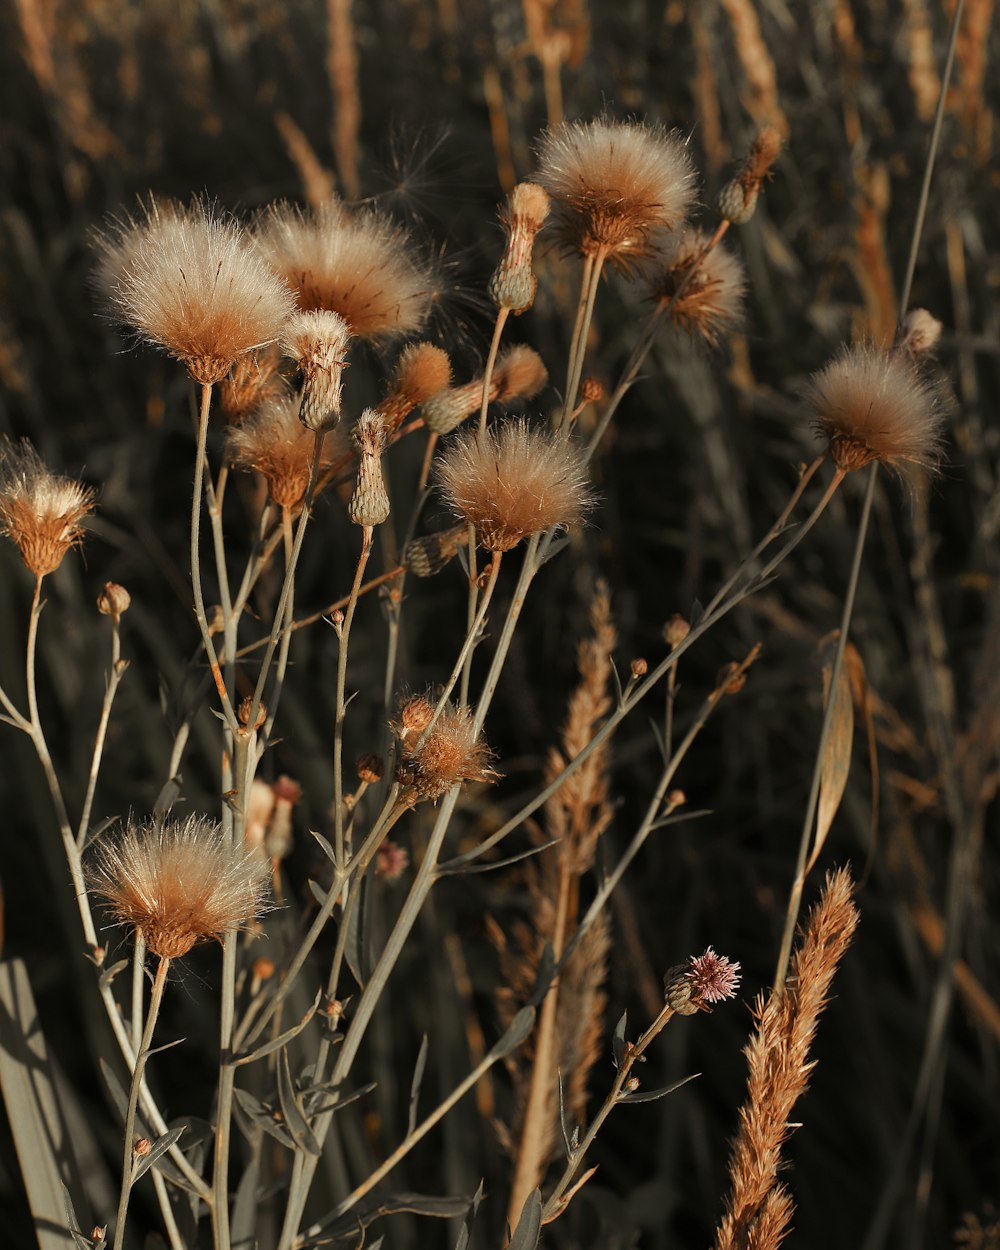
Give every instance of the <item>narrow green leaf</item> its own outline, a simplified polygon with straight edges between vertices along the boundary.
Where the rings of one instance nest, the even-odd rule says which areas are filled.
[[[668,1086],[647,1092],[641,1091],[623,1095],[617,1100],[621,1103],[646,1103],[656,1101],[670,1094],[698,1077],[701,1073],[695,1073],[679,1080]]]
[[[626,1040],[625,1035],[627,1024],[627,1011],[622,1014],[615,1027],[612,1040],[614,1064],[616,1069],[620,1069],[624,1057]]]
[[[313,1133],[292,1081],[287,1049],[280,1052],[277,1067],[278,1098],[287,1127],[298,1148],[318,1157],[322,1150]]]
[[[519,1011],[504,1034],[490,1050],[490,1057],[497,1058],[503,1058],[519,1047],[529,1036],[534,1026],[535,1018],[535,1009],[529,1005]]]
[[[153,1166],[179,1138],[187,1130],[187,1125],[183,1124],[164,1134],[154,1142],[148,1154],[136,1160],[133,1168],[132,1179],[133,1184]]]
[[[313,1017],[318,1007],[323,992],[321,988],[310,1007],[299,1022],[287,1030],[258,1048],[235,1059],[232,1066],[237,1067],[249,1064],[283,1047],[303,1030]]]
[[[426,1063],[428,1051],[428,1036],[425,1032],[423,1036],[411,1083],[408,1119],[407,1136],[414,1131],[417,1121],[419,1094]]]
[[[542,1210],[541,1192],[536,1188],[525,1201],[516,1227],[508,1245],[508,1250],[536,1250],[540,1237]]]
[[[476,1192],[473,1196],[466,1213],[461,1232],[454,1250],[468,1250],[473,1226],[482,1200],[485,1194],[485,1183],[481,1180]]]

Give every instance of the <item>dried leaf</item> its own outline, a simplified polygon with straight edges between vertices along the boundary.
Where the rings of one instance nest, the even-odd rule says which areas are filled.
[[[831,692],[830,688],[838,636],[832,634],[822,641],[821,648],[824,695],[824,707],[833,698],[832,716],[822,764],[816,831],[812,851],[805,870],[808,874],[822,850],[843,795],[850,769],[853,740],[854,717],[850,678],[847,665],[842,663],[835,690]]]

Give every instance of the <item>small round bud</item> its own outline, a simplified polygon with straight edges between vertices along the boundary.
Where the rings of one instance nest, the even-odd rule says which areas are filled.
[[[394,727],[397,735],[401,742],[416,740],[430,724],[434,713],[434,708],[430,702],[421,696],[412,696],[401,705]]]
[[[260,956],[254,962],[252,968],[253,981],[262,982],[268,980],[273,976],[276,970],[276,966],[273,960],[264,956]]]
[[[685,805],[687,801],[686,795],[684,791],[680,789],[673,789],[667,796],[667,805],[672,809]]]
[[[663,635],[665,640],[671,648],[675,648],[689,636],[690,626],[686,619],[679,614],[675,613],[663,628]]]
[[[343,1015],[344,1011],[346,1005],[344,1001],[337,999],[328,999],[324,1007],[324,1013],[331,1027],[335,1028],[339,1023]]]
[[[606,389],[601,381],[597,377],[589,376],[582,380],[579,393],[581,401],[588,404],[600,402],[606,397]]]
[[[477,579],[477,585],[480,590],[485,590],[493,571],[493,562],[489,561],[481,571]]]
[[[152,1142],[147,1138],[138,1138],[135,1143],[133,1149],[134,1157],[141,1158],[149,1154],[152,1148]]]
[[[241,726],[245,729],[251,728],[248,723],[253,706],[254,699],[252,695],[246,695],[239,704],[237,711],[237,718]],[[268,714],[266,707],[261,700],[257,706],[254,724],[252,730],[258,730],[264,723]]]
[[[107,1231],[107,1226],[99,1226],[95,1225],[92,1229],[90,1235],[90,1239],[96,1248],[104,1245]]]
[[[635,1077],[630,1077],[625,1083],[624,1088],[625,1092],[630,1093],[634,1092],[639,1089],[640,1083],[639,1078]]]
[[[925,309],[917,308],[910,311],[901,324],[897,338],[897,349],[907,352],[916,357],[932,352],[940,339],[943,327],[941,322]]]
[[[98,596],[96,603],[99,612],[112,617],[117,620],[129,607],[131,602],[131,596],[124,586],[108,581]]]
[[[631,663],[631,675],[634,680],[638,680],[646,675],[648,671],[648,662],[643,658],[636,658]]]
[[[357,759],[356,769],[359,779],[367,785],[374,785],[382,778],[384,770],[384,762],[379,755],[371,752],[362,755]]]
[[[345,618],[342,610],[338,608],[332,612],[329,619],[334,628],[338,630],[342,627]]]

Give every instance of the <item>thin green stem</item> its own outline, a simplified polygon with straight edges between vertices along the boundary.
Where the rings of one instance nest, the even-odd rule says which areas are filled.
[[[121,1190],[117,1214],[113,1250],[122,1250],[135,1158],[135,1148],[134,1133],[141,1086],[169,968],[170,960],[161,956],[153,982],[148,1013],[139,1051],[137,1055],[132,1077],[124,1130],[124,1154]]]
[[[868,479],[850,574],[845,596],[837,644],[807,804],[801,831],[794,878],[790,894],[772,993],[782,995],[801,904],[807,863],[822,781],[823,770],[836,702],[835,694],[846,648],[877,480],[878,462],[872,461],[868,473]]]
[[[128,665],[120,660],[120,619],[112,616],[112,644],[111,667],[107,677],[101,713],[93,749],[87,787],[77,831],[77,847],[82,852],[85,846],[89,829],[90,817],[102,760],[107,731],[113,704],[121,679]]]
[[[347,606],[342,623],[338,631],[338,657],[333,758],[335,845],[338,868],[346,863],[343,792],[343,740],[347,706],[346,697],[346,682],[350,635],[364,574],[372,548],[373,526],[364,526],[362,544]]]

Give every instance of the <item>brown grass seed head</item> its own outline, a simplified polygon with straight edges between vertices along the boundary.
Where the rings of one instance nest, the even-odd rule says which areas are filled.
[[[556,235],[569,250],[589,257],[604,253],[609,263],[626,272],[657,250],[665,234],[679,226],[692,205],[695,194],[694,167],[680,133],[637,122],[615,122],[604,118],[585,122],[563,123],[544,132],[538,149],[538,181],[552,197],[552,216]]]
[[[934,386],[926,380],[907,354],[865,345],[848,348],[813,376],[803,392],[819,435],[827,441],[831,457],[842,471],[857,470],[875,460],[904,476],[914,469],[934,469],[940,460],[943,416],[940,398]]]
[[[580,522],[590,506],[592,494],[584,458],[576,445],[548,431],[532,427],[519,419],[481,432],[477,429],[457,436],[444,452],[437,466],[437,480],[453,512],[475,526],[480,544],[493,552],[510,550],[525,537],[555,527],[569,529]]]
[[[144,339],[183,362],[196,383],[213,384],[222,380],[239,357],[277,339],[295,304],[291,291],[250,244],[237,221],[206,202],[196,200],[186,207],[175,205],[168,212],[151,203],[144,222],[128,226],[127,237],[119,243],[121,269],[109,297],[118,316]]]
[[[272,206],[258,219],[255,232],[258,246],[276,272],[282,275],[295,292],[300,308],[305,311],[324,309],[340,314],[353,335],[368,339],[385,339],[423,329],[438,295],[439,277],[432,265],[419,254],[405,230],[374,209],[351,213],[338,201],[332,201],[313,211],[305,211],[283,202]]]
[[[29,442],[23,441],[16,445],[5,439],[0,445],[0,530],[15,543],[28,570],[39,578],[54,572],[61,564],[68,550],[82,541],[84,530],[81,522],[94,510],[96,496],[93,490],[77,480],[51,473]]]
[[[200,941],[221,940],[229,930],[246,928],[263,908],[268,876],[267,861],[256,852],[232,847],[219,825],[203,816],[190,816],[183,821],[171,820],[138,825],[130,823],[121,837],[100,839],[87,866],[88,887],[106,902],[116,923],[139,930],[149,951],[163,958],[179,958]]]

